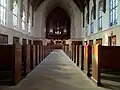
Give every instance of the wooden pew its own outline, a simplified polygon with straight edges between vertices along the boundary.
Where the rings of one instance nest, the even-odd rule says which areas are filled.
[[[22,77],[21,78],[22,73],[21,68],[22,70],[22,57],[21,59],[22,55],[21,56],[22,52],[22,48],[21,45],[0,45],[0,84],[7,84],[14,85],[18,83],[21,79]]]
[[[79,59],[78,55],[79,57],[78,52],[78,46],[80,45],[76,45],[75,49],[76,53],[76,58],[75,56],[76,60],[76,65],[78,65],[78,57]]]
[[[40,63],[43,59],[43,48],[42,47],[44,46],[40,45]]]
[[[79,50],[80,46],[79,44],[77,47],[77,53],[76,51],[77,55],[77,66],[81,65],[80,64],[80,48]]]
[[[36,64],[35,66],[35,60],[36,59],[35,55],[36,57],[35,52],[36,52],[35,49],[35,45],[31,45],[30,48],[30,66],[31,70],[35,68]]]
[[[36,67],[39,63],[39,45],[35,45],[35,47],[36,51],[35,49],[36,53],[35,55],[36,55],[35,63]]]
[[[92,55],[93,53],[92,58],[92,79],[98,84],[96,85],[101,85],[101,77],[102,69],[113,70],[111,71],[118,70],[119,72],[120,68],[120,64],[119,66],[120,62],[119,57],[120,57],[119,52],[120,54],[120,46],[102,46],[98,44],[94,45],[92,47]]]
[[[35,45],[39,45],[39,63],[44,59],[43,55],[44,56],[43,52],[44,54],[43,49],[43,41],[41,40],[34,40],[33,43]]]
[[[92,46],[88,45],[85,45],[84,48],[84,70],[88,77],[91,77],[91,72],[92,58]]]
[[[74,45],[74,63],[76,63],[76,45]]]
[[[64,50],[65,53],[70,57],[69,45],[70,44],[63,44]]]
[[[80,63],[81,67],[80,65],[82,72],[84,69],[84,46],[80,45],[79,51],[79,55],[80,57],[79,61],[81,64]]]
[[[78,67],[79,65],[79,47],[78,49],[79,45],[82,45],[82,41],[72,41],[73,51],[73,56],[74,64],[75,62]]]
[[[22,60],[23,66],[22,64],[23,68],[22,67],[23,70],[23,77],[25,77],[30,71],[30,45],[25,44],[27,45],[22,45]]]
[[[74,45],[72,43],[72,61],[74,61]]]
[[[98,86],[101,85],[101,81],[100,72],[100,45],[98,44],[96,44],[92,46],[92,80],[97,83]]]

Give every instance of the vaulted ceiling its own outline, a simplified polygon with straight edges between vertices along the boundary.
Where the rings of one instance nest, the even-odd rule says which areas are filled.
[[[84,8],[87,4],[88,1],[89,3],[89,0],[73,0],[80,10],[82,13],[84,9]],[[43,1],[46,1],[44,0],[31,0],[31,3],[35,10],[37,10],[37,9]]]

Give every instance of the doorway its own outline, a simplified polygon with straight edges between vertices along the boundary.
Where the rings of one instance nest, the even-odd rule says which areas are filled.
[[[84,45],[87,45],[87,41],[84,41]]]
[[[93,44],[93,40],[89,40],[89,45],[92,46]]]
[[[27,39],[22,39],[22,45],[26,45],[27,43]]]
[[[13,37],[13,44],[19,44],[19,38],[17,37]]]
[[[8,44],[8,36],[6,35],[0,34],[0,44]]]
[[[108,39],[108,46],[116,46],[116,35],[112,36],[109,36]]]
[[[96,39],[96,44],[98,44],[102,45],[102,38],[98,38],[100,39]]]

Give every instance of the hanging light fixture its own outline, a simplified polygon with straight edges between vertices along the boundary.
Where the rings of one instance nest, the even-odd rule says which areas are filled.
[[[67,29],[65,27],[64,29],[64,33],[67,33]]]
[[[55,31],[55,34],[60,35],[62,33],[59,31]]]
[[[58,25],[57,30],[59,30],[60,29]]]
[[[65,35],[67,32],[67,21],[65,21],[65,26],[63,31]]]
[[[53,33],[53,28],[50,28],[49,32],[52,33]]]
[[[53,34],[53,31],[52,22],[51,20],[50,25],[49,33]]]
[[[55,34],[60,35],[61,34],[59,22],[57,22],[57,31],[56,29]]]

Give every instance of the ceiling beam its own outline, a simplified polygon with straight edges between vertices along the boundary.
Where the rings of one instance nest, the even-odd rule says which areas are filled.
[[[81,12],[83,12],[84,6],[84,2],[80,0],[78,0],[78,2],[81,8]]]
[[[38,0],[38,3],[37,1],[35,11],[39,8],[40,4],[45,0]]]
[[[89,3],[89,0],[73,0],[80,10],[82,13],[83,11],[83,10],[87,4],[88,1]],[[35,12],[36,11],[42,2],[46,0],[31,0],[31,4],[33,8],[34,7]]]
[[[81,5],[80,5],[78,0],[73,0],[80,10],[82,13],[82,9]]]
[[[34,10],[37,10],[40,5],[44,0],[32,0],[31,4],[32,6],[33,8],[34,6]]]

